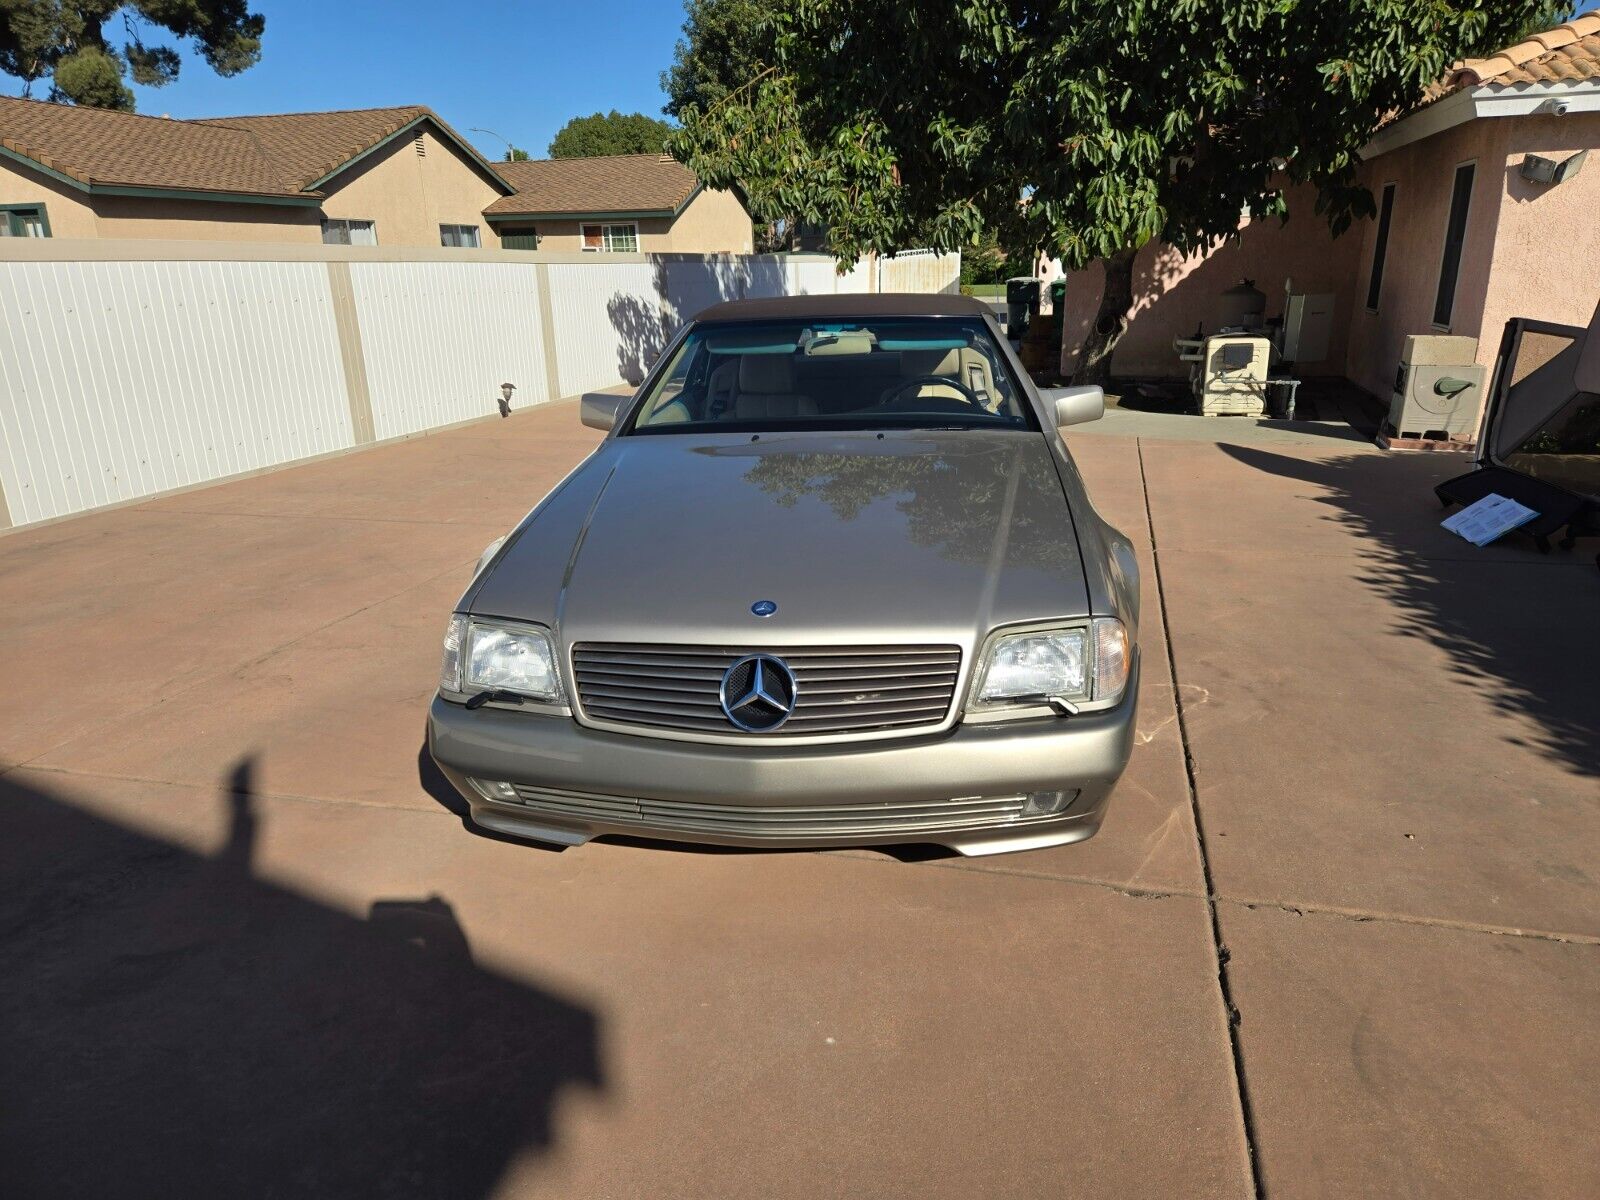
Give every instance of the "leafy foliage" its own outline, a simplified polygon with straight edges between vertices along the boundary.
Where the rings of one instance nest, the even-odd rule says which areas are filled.
[[[89,106],[133,111],[135,98],[124,78],[146,86],[162,86],[177,79],[182,59],[173,47],[145,44],[145,32],[156,28],[192,45],[218,74],[232,76],[259,62],[265,18],[248,10],[247,0],[0,0],[0,71],[23,80],[25,95],[36,81],[50,79],[50,99]],[[117,16],[125,39],[119,48],[108,39],[105,26]]]
[[[508,145],[507,149],[503,157],[503,161],[512,162],[516,162],[529,161],[530,157],[529,152],[516,146]]]
[[[1375,208],[1358,179],[1359,149],[1392,113],[1411,107],[1456,57],[1507,42],[1554,10],[1550,0],[969,0],[940,4],[887,0],[793,0],[766,19],[771,59],[715,100],[685,102],[671,150],[711,187],[738,186],[758,221],[788,215],[827,226],[843,258],[919,245],[948,250],[972,246],[992,227],[1006,247],[1047,248],[1073,270],[1099,258],[1131,273],[1133,250],[1157,237],[1185,250],[1237,232],[1241,211],[1284,217],[1283,187],[1294,182],[1316,186],[1319,211],[1337,233]]]
[[[598,113],[569,120],[556,134],[549,147],[551,158],[565,158],[662,152],[668,138],[676,129],[668,123],[641,113],[624,114],[614,110],[606,114]]]
[[[960,283],[964,285],[996,283],[1003,282],[1007,276],[1007,265],[1011,258],[1002,247],[994,230],[988,229],[981,234],[974,244],[963,248],[961,258]]]
[[[692,106],[701,112],[722,99],[773,61],[773,38],[776,30],[768,18],[788,0],[688,0],[682,38],[676,44],[673,65],[661,75],[661,88],[669,98],[664,110],[671,118],[681,119],[684,111]]]

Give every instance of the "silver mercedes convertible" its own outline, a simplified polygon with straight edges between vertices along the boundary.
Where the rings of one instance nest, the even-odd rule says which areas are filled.
[[[846,295],[729,302],[706,310],[674,337],[634,396],[585,396],[581,419],[608,437],[485,557],[447,625],[440,688],[429,709],[430,752],[482,828],[568,846],[611,833],[756,847],[936,843],[970,856],[1039,847],[1091,837],[1130,755],[1139,677],[1137,568],[1130,543],[1092,508],[1060,431],[1104,411],[1098,387],[1036,391],[985,305],[956,296]]]

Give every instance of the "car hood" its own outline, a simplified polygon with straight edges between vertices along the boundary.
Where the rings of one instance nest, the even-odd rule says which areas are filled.
[[[608,440],[525,524],[470,598],[475,613],[556,624],[564,642],[621,641],[780,646],[813,642],[938,641],[973,646],[995,625],[1087,615],[1089,597],[1072,518],[1045,436],[1033,432],[939,431],[634,436]],[[751,605],[764,599],[777,604],[776,614],[758,619]]]

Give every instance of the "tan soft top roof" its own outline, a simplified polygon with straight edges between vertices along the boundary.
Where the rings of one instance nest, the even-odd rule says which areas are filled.
[[[695,319],[701,323],[757,320],[910,317],[941,316],[983,316],[992,310],[983,301],[955,294],[893,293],[850,294],[795,296],[727,301],[704,309]]]

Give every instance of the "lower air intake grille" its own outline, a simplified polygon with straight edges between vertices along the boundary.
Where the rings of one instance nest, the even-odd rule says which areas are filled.
[[[891,803],[796,807],[742,806],[630,798],[574,792],[514,784],[518,804],[554,817],[697,833],[781,837],[913,834],[1024,824],[1042,818],[1022,817],[1022,796]]]
[[[769,736],[779,737],[852,733],[939,725],[950,710],[961,660],[957,646],[890,646],[800,647],[762,651],[785,661],[796,679],[796,702],[792,716]],[[576,688],[583,714],[593,720],[721,735],[741,734],[722,710],[718,689],[729,667],[753,650],[722,647],[605,643],[580,643],[572,649]]]

